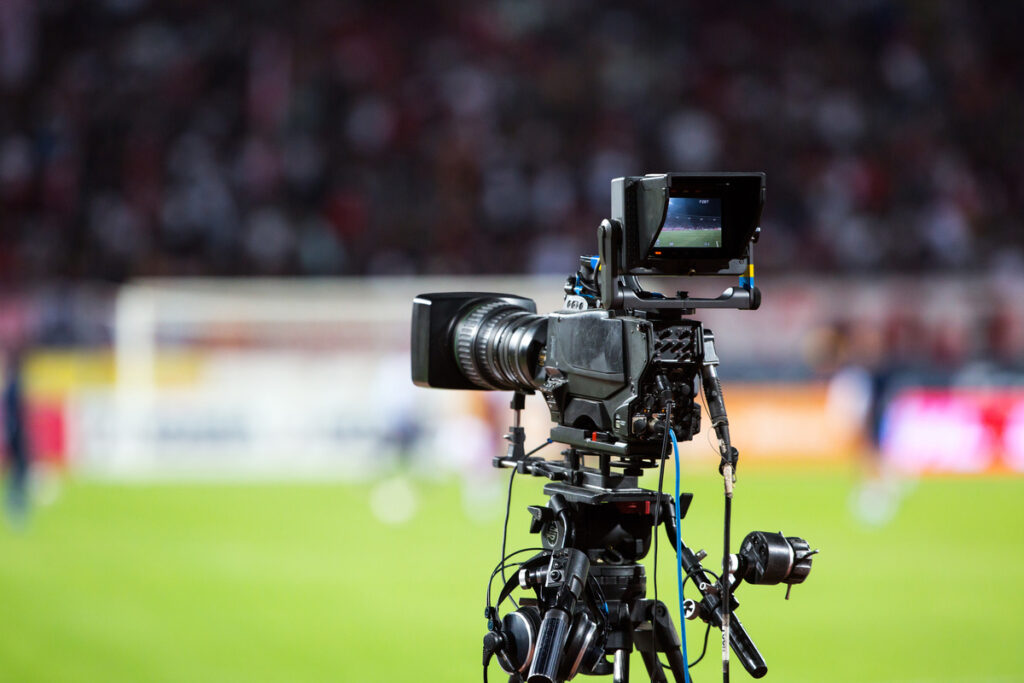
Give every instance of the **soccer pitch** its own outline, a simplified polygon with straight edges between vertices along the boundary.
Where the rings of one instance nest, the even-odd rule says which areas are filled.
[[[656,248],[666,247],[671,248],[709,248],[721,246],[721,229],[677,229],[665,228],[657,242]]]
[[[0,681],[479,681],[485,581],[499,554],[504,482],[494,482],[495,496],[472,516],[466,514],[461,483],[411,482],[419,507],[407,524],[385,525],[370,512],[374,486],[331,484],[215,484],[117,485],[72,480],[56,503],[38,510],[26,532],[0,531]],[[804,536],[821,551],[807,584],[796,586],[788,603],[782,587],[741,586],[738,615],[769,663],[768,681],[988,682],[1024,680],[1024,651],[1017,642],[1024,632],[1024,479],[932,478],[907,487],[898,514],[888,525],[873,527],[854,520],[847,505],[858,480],[846,469],[787,470],[742,468],[735,506],[734,547],[748,530],[763,529]],[[720,555],[721,496],[719,478],[703,471],[685,475],[684,489],[695,493],[683,536],[693,548],[707,548],[712,568]],[[532,544],[525,505],[544,502],[540,481],[517,476],[510,525],[510,549]],[[677,613],[670,546],[661,542],[660,595]],[[719,680],[715,631],[706,660],[693,669],[694,681]],[[690,623],[688,633],[692,660],[704,629]],[[647,680],[637,658],[632,680]],[[733,680],[750,680],[736,663]],[[494,664],[490,680],[506,680]]]

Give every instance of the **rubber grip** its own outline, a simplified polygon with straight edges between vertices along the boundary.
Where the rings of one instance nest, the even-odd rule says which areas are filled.
[[[767,665],[763,657],[747,634],[738,618],[733,613],[730,617],[730,644],[733,651],[748,673],[755,678],[760,678],[766,675],[768,670]]]
[[[555,683],[561,659],[568,637],[571,621],[569,615],[561,609],[549,609],[545,614],[540,627],[537,639],[537,646],[529,674],[527,679],[528,683]]]

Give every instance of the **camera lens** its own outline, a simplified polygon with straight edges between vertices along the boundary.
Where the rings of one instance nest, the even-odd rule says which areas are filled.
[[[546,343],[547,318],[530,312],[521,307],[499,299],[484,299],[473,304],[454,324],[453,342],[457,364],[462,374],[474,384],[482,388],[502,390],[533,390],[541,385],[538,360],[540,352]]]

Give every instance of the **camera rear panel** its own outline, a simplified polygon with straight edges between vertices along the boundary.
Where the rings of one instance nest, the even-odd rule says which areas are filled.
[[[699,352],[693,325],[666,325],[660,326],[656,324],[652,341],[651,360],[667,368],[677,367],[688,364],[696,364],[699,356]]]

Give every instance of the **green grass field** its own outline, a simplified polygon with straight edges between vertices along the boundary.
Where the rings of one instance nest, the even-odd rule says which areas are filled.
[[[14,681],[479,681],[484,582],[500,551],[500,499],[479,521],[465,515],[460,484],[415,483],[420,513],[399,527],[380,524],[370,512],[370,487],[337,484],[117,485],[69,482],[57,503],[37,511],[27,532],[0,531],[0,680]],[[1024,680],[1024,588],[1024,479],[935,479],[921,481],[907,493],[897,518],[882,528],[863,526],[847,512],[854,477],[845,470],[741,470],[736,503],[735,539],[756,528],[803,535],[821,550],[808,583],[795,588],[788,603],[781,587],[741,587],[739,615],[769,662],[768,681],[987,682]],[[717,478],[705,473],[688,475],[686,488],[698,494],[683,528],[686,541],[719,557],[721,505]],[[524,505],[542,501],[541,482],[524,478],[516,484],[510,528],[512,548],[530,542]],[[668,544],[662,544],[661,598],[675,600]],[[693,671],[695,681],[719,681],[714,652]],[[691,644],[704,632],[690,625]],[[491,681],[505,680],[494,666]],[[750,680],[740,669],[732,680]]]
[[[704,247],[719,247],[721,239],[721,229],[665,229],[655,245],[659,247],[683,248]]]

